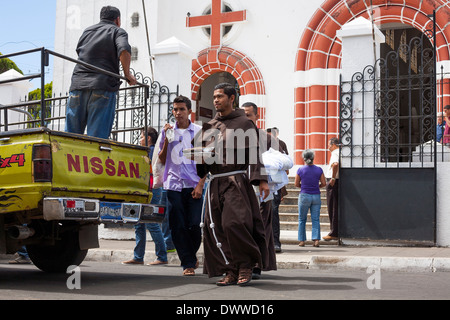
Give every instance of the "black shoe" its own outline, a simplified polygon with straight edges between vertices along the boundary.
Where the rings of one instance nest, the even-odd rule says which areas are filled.
[[[275,252],[277,253],[281,253],[282,251],[281,246],[275,245],[274,248],[275,248]]]
[[[261,277],[261,269],[259,268],[253,268],[252,273],[252,275],[251,279],[256,280],[260,279]]]

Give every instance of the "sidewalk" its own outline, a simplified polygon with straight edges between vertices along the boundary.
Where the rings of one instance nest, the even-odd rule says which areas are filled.
[[[450,247],[410,247],[376,246],[351,246],[331,244],[321,241],[320,247],[316,248],[308,244],[304,247],[299,247],[296,243],[291,234],[285,235],[282,247],[282,253],[277,254],[277,264],[279,269],[329,269],[336,268],[345,269],[366,270],[370,267],[388,271],[433,272],[450,271]],[[89,250],[86,261],[107,261],[117,263],[133,258],[134,240],[108,240],[100,239],[100,248]],[[152,241],[147,242],[145,261],[147,263],[155,260],[154,245]],[[168,253],[169,264],[179,265],[179,260],[176,253]],[[203,245],[198,253],[199,262],[203,263]]]

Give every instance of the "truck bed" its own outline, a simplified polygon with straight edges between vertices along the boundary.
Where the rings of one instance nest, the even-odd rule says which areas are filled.
[[[43,197],[70,197],[91,198],[105,201],[149,203],[151,196],[149,185],[151,177],[151,161],[146,147],[116,142],[84,135],[55,131],[45,128],[0,132],[0,214],[11,212],[38,209],[42,204]],[[35,150],[36,145],[50,146],[50,159],[44,155],[40,157]],[[36,171],[51,169],[48,178],[42,179]]]

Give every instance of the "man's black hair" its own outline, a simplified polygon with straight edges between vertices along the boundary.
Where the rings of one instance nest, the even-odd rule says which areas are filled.
[[[111,6],[103,6],[100,13],[100,19],[103,20],[115,21],[117,18],[121,16],[120,11],[118,8]]]
[[[223,89],[225,94],[229,97],[231,97],[231,95],[234,95],[236,99],[237,95],[236,89],[231,85],[232,84],[227,83],[220,83],[214,87],[214,90]]]
[[[187,108],[189,109],[187,110],[191,110],[191,105],[192,107],[191,101],[190,99],[182,95],[181,95],[177,97],[176,97],[173,102],[174,103],[185,103]]]
[[[332,138],[328,141],[333,145],[339,146],[340,144],[339,139],[335,137]]]
[[[253,108],[253,111],[255,115],[258,115],[258,107],[256,106],[257,105],[251,102],[245,102],[242,106],[242,108],[251,107]]]
[[[147,135],[151,138],[152,144],[152,145],[156,144],[158,137],[158,133],[156,129],[152,127],[148,126],[147,129]],[[146,129],[143,129],[143,133],[144,131]]]

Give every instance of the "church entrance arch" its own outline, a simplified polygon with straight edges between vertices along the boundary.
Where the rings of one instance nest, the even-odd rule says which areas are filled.
[[[217,84],[225,82],[229,83],[239,90],[238,86],[237,81],[230,73],[226,72],[217,72],[207,77],[200,87],[197,95],[196,104],[196,120],[198,121],[207,122],[215,117],[216,111],[213,104],[213,96],[214,88]],[[236,106],[239,106],[239,93],[235,100]]]
[[[192,101],[198,101],[200,95],[202,107],[207,106],[203,102],[206,93],[204,91],[208,87],[206,82],[203,89],[203,83],[211,76],[219,73],[218,78],[229,79],[231,84],[235,83],[239,93],[239,107],[242,103],[250,101],[255,103],[259,109],[259,119],[257,123],[259,128],[265,129],[265,87],[263,78],[258,68],[251,58],[244,54],[238,51],[228,47],[221,47],[220,49],[216,48],[209,48],[204,50],[199,53],[197,59],[192,60],[191,97]],[[212,92],[210,102],[212,106]],[[196,110],[196,118],[198,115],[198,110]],[[210,81],[215,80],[212,77]]]

